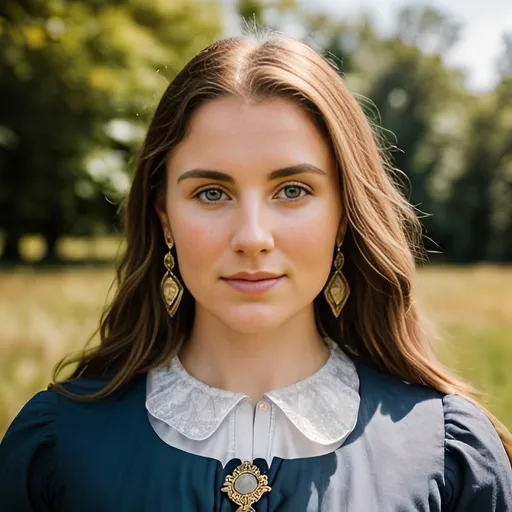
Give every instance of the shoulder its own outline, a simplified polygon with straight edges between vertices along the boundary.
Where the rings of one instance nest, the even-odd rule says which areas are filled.
[[[372,411],[379,410],[381,414],[390,416],[395,419],[404,418],[410,414],[429,414],[439,421],[443,421],[443,393],[432,388],[416,384],[410,384],[398,378],[380,371],[356,358],[354,362],[359,377],[361,401],[362,407]]]
[[[399,457],[395,462],[410,468],[412,464],[425,469],[437,482],[447,511],[512,511],[512,472],[507,454],[494,426],[481,409],[467,398],[454,394],[445,394],[425,386],[409,384],[397,378],[383,373],[356,359],[355,363],[360,380],[361,405],[359,419],[360,429],[365,431],[372,449],[377,445],[379,453],[385,450],[386,460]]]
[[[447,503],[452,504],[454,510],[478,511],[482,510],[497,511],[512,511],[512,470],[502,442],[494,426],[481,409],[465,398],[457,395],[446,395],[443,399],[445,426],[445,448],[444,469]]]
[[[114,393],[101,400],[86,401],[69,398],[52,389],[39,392],[26,403],[12,422],[0,444],[0,503],[9,503],[13,505],[12,510],[52,510],[56,509],[56,502],[64,493],[62,486],[66,479],[66,467],[73,467],[77,460],[83,460],[102,437],[101,432],[108,431],[116,432],[118,424],[134,425],[134,416],[141,415],[138,399],[139,395],[143,401],[145,378],[138,377]],[[65,390],[77,395],[88,395],[100,391],[109,381],[104,379],[80,378],[62,383]],[[82,459],[75,457],[79,448]]]
[[[53,443],[59,429],[61,416],[66,415],[66,409],[79,402],[66,398],[50,386],[47,390],[40,391],[30,398],[21,409],[8,428],[2,441],[1,445],[0,457],[5,458],[10,449],[21,449],[28,450],[37,448],[37,444],[48,444]],[[81,378],[63,383],[64,390],[81,395],[85,395],[100,390],[105,383],[98,380]]]
[[[354,357],[354,361],[359,379],[360,404],[357,423],[352,437],[365,444],[367,452],[372,454],[373,459],[405,468],[412,465],[433,472],[442,469],[444,438],[444,425],[443,394],[429,387],[407,383],[396,377],[384,373]]]
[[[107,378],[99,378],[83,377],[64,382],[62,386],[66,392],[74,394],[78,398],[71,398],[54,391],[58,396],[59,419],[66,429],[75,431],[88,423],[90,425],[107,421],[112,424],[118,419],[124,421],[144,401],[146,386],[146,376],[137,376],[114,391],[101,398],[86,398],[102,391],[111,381]]]
[[[38,504],[45,503],[57,484],[57,463],[55,453],[55,443],[57,423],[57,405],[58,397],[54,392],[42,391],[31,398],[21,410],[9,427],[0,445],[0,503],[8,503],[13,504],[15,510],[32,510],[32,503]]]
[[[54,392],[48,391],[40,391],[29,400],[22,408],[9,427],[2,442],[2,447],[13,437],[18,437],[23,434],[31,438],[39,438],[42,440],[48,440],[54,433],[57,411],[58,396]]]

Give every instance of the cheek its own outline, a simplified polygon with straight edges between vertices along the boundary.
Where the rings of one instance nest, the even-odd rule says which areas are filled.
[[[319,275],[328,275],[330,271],[338,226],[338,212],[332,208],[318,208],[311,211],[284,228],[281,232],[282,245],[291,261],[301,268],[301,272],[305,268],[310,276],[317,279]]]
[[[294,247],[290,257],[294,263],[297,279],[305,285],[320,289],[326,282],[331,271],[334,247],[333,236],[325,231],[319,230],[317,226],[314,230],[302,230],[301,235],[296,239],[301,242]]]
[[[171,211],[172,225],[172,230],[177,250],[178,262],[182,276],[189,284],[189,288],[194,288],[193,283],[201,280],[201,276],[212,270],[223,253],[227,243],[224,239],[226,235],[226,230],[221,223],[206,219],[202,216],[183,213],[174,215]]]

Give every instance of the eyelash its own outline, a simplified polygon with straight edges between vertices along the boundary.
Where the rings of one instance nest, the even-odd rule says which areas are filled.
[[[300,189],[305,194],[294,199],[286,198],[287,201],[298,201],[309,195],[313,194],[312,193],[311,189],[300,183],[296,182],[291,182],[287,183],[280,189],[278,193],[279,193],[286,189],[286,188],[293,187]]]
[[[303,192],[306,194],[294,199],[286,198],[284,199],[289,202],[293,202],[298,201],[302,199],[307,195],[311,195],[311,190],[302,184],[293,182],[285,184],[277,193],[276,195],[288,188],[292,187],[299,188]],[[215,186],[211,186],[198,191],[193,197],[202,203],[207,204],[215,204],[221,201],[210,201],[200,198],[200,196],[208,191],[213,190],[218,190],[223,194],[228,195],[219,187]]]

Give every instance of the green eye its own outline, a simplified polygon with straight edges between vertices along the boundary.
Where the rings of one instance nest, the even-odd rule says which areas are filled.
[[[199,193],[197,197],[203,201],[206,202],[216,202],[220,201],[223,197],[224,193],[223,191],[217,188],[211,188],[209,189],[203,190],[203,191]]]
[[[304,195],[309,194],[309,191],[305,188],[299,185],[288,185],[284,187],[279,193],[283,198],[283,193],[285,199],[295,200],[300,198]]]

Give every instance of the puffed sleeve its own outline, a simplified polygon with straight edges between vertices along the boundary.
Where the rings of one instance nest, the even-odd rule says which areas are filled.
[[[55,444],[56,410],[57,393],[50,391],[42,391],[34,396],[23,408],[9,427],[0,445],[0,509],[4,512],[48,512],[56,510],[57,492],[57,468]]]
[[[445,425],[445,497],[443,510],[451,512],[512,512],[512,472],[510,463],[502,443],[492,424],[481,410],[466,399],[457,395],[446,395],[443,400]]]

